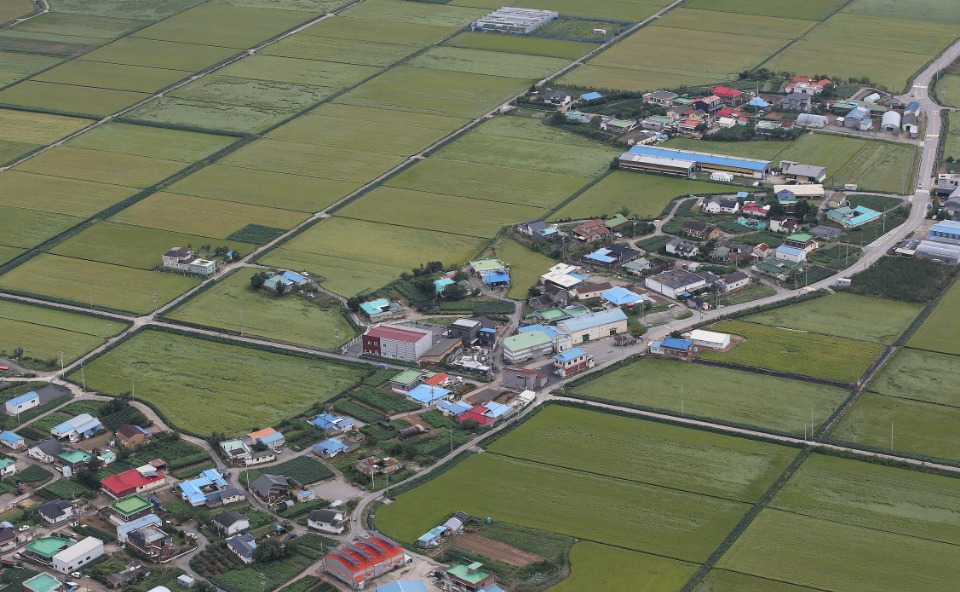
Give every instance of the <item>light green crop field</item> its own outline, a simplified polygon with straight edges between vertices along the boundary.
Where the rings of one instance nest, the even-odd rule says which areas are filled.
[[[28,0],[12,0],[0,6],[0,23],[15,19],[15,18],[29,14],[34,9],[34,5]]]
[[[281,297],[252,289],[250,278],[256,270],[240,270],[167,315],[171,319],[233,331],[241,331],[239,311],[242,311],[242,330],[244,335],[252,335],[311,346],[332,349],[351,339],[356,333],[352,326],[343,315],[337,302],[321,305],[292,293]]]
[[[23,347],[24,356],[40,360],[50,360],[59,359],[59,352],[63,351],[64,364],[68,364],[82,355],[104,343],[110,337],[119,333],[127,327],[126,323],[109,321],[96,317],[88,316],[14,302],[5,301],[0,303],[0,334],[4,335],[2,350],[9,352],[18,347]]]
[[[392,0],[369,0],[352,7],[342,14],[355,18],[446,27],[462,27],[490,11],[478,9],[431,3],[399,2]]]
[[[70,147],[57,147],[35,157],[18,166],[17,170],[59,177],[138,188],[146,188],[173,174],[186,166],[183,162],[179,162],[104,151]]]
[[[13,162],[19,157],[32,151],[40,147],[40,145],[22,142],[4,140],[0,140],[0,164],[4,164]]]
[[[309,20],[312,15],[297,11],[242,7],[216,3],[212,4],[205,3],[185,11],[135,33],[133,37],[181,43],[191,43],[209,45],[234,49],[244,49],[255,45],[259,42],[270,38]]]
[[[603,82],[604,72],[588,73],[585,78],[577,74],[582,68],[578,68],[560,79],[561,83],[580,84],[586,82],[600,87],[628,90],[651,90],[662,86],[675,87],[684,84],[701,84],[736,79],[738,72],[755,66],[784,46],[790,39],[759,36],[751,28],[752,19],[769,20],[764,17],[741,17],[743,34],[706,31],[670,27],[668,14],[659,24],[641,29],[587,63],[591,65],[626,70],[619,76],[614,75],[607,84]],[[649,47],[670,47],[671,51],[654,62],[636,59]],[[723,51],[705,52],[704,47],[723,47]]]
[[[414,190],[435,192],[497,202],[512,203],[548,209],[553,207],[567,198],[589,182],[589,178],[531,170],[523,171],[519,169],[449,160],[437,156],[420,161],[386,182],[387,186]]]
[[[856,0],[844,8],[844,12],[900,19],[909,19],[925,21],[933,23],[945,23],[960,24],[960,16],[949,9],[955,6],[951,0],[929,0],[918,5],[906,4],[893,0]]]
[[[73,216],[45,212],[12,206],[0,206],[0,243],[9,246],[28,248],[33,247],[79,223],[83,220]]]
[[[867,188],[884,192],[901,194],[908,193],[914,182],[913,172],[918,152],[917,147],[909,144],[886,142],[870,142],[847,162],[834,176],[838,183],[857,183],[863,191]]]
[[[312,113],[298,118],[269,133],[267,137],[280,140],[322,145],[364,152],[375,152],[405,156],[416,154],[442,137],[445,132],[434,128],[412,126],[403,121],[387,123],[357,119],[348,119]]]
[[[224,148],[237,141],[234,137],[223,136],[118,123],[109,123],[83,134],[68,142],[68,146],[132,155],[192,163],[202,159]]]
[[[186,73],[178,70],[151,68],[143,66],[131,66],[90,61],[72,60],[33,77],[32,80],[51,83],[146,93],[156,92],[184,78]]]
[[[3,129],[3,136],[4,140],[40,145],[50,143],[91,124],[91,120],[38,113],[4,109],[0,109],[0,129]]]
[[[735,188],[724,185],[676,178],[658,175],[650,175],[626,171],[614,171],[550,217],[554,219],[579,219],[603,215],[612,215],[624,209],[642,219],[657,219],[665,208],[675,197],[692,194],[734,192]]]
[[[110,40],[144,25],[143,21],[132,19],[136,17],[120,18],[74,14],[70,15],[54,12],[49,12],[20,23],[14,28],[9,29],[3,32],[9,36],[33,39],[68,40],[75,37],[84,39],[104,41]]]
[[[319,106],[304,117],[315,116],[322,116],[352,120],[358,120],[375,122],[386,125],[397,123],[398,117],[402,118],[403,125],[421,128],[435,129],[442,132],[451,132],[468,123],[468,119],[422,113],[404,112],[400,115],[395,111],[374,107],[365,107],[335,103],[326,103]]]
[[[500,76],[491,76],[404,66],[397,66],[337,99],[336,102],[352,105],[449,116],[463,118],[474,118],[527,87],[528,81]],[[366,2],[357,6],[366,6]]]
[[[830,435],[836,439],[889,449],[892,428],[894,450],[955,461],[960,460],[960,434],[956,428],[960,419],[960,408],[904,399],[869,393],[864,393],[844,417]]]
[[[714,568],[706,576],[694,589],[694,592],[816,592],[811,588],[789,584],[771,579]]]
[[[459,234],[488,238],[492,238],[505,226],[524,220],[538,219],[546,213],[543,209],[526,206],[388,187],[379,187],[336,212],[337,216]]]
[[[550,592],[578,592],[589,589],[616,590],[631,590],[635,592],[661,592],[667,590],[680,590],[686,582],[697,570],[696,564],[646,554],[590,542],[579,542],[573,548],[570,555],[571,569],[571,576],[559,584],[550,588]]]
[[[315,212],[321,210],[360,187],[360,183],[339,181],[213,164],[197,171],[167,188],[167,192],[216,199],[223,201],[304,212]]]
[[[26,78],[30,75],[60,63],[61,59],[53,56],[31,55],[18,52],[10,52],[0,51],[0,84],[6,85]]]
[[[794,142],[771,140],[761,140],[745,142],[706,142],[692,138],[672,138],[661,145],[666,148],[693,150],[729,156],[773,160],[785,149],[805,142],[809,142],[809,138],[821,138],[820,134],[816,136],[807,135]],[[842,140],[848,140],[856,144],[858,150],[863,144],[863,140],[838,136]],[[832,154],[826,157],[832,161],[836,162],[836,157]],[[856,151],[854,150],[843,159],[843,163]],[[831,138],[835,136],[824,136]]]
[[[774,17],[756,14],[739,14],[723,11],[716,11],[708,7],[704,9],[695,9],[685,6],[671,11],[658,24],[679,29],[742,35],[754,35],[778,39],[793,39],[803,34],[816,24],[816,21],[779,17]]]
[[[137,190],[133,188],[37,174],[11,169],[0,175],[0,204],[16,206],[29,203],[33,209],[57,213],[70,214],[85,217],[97,212],[134,194]]]
[[[554,10],[562,14],[603,18],[614,18],[623,20],[642,21],[670,2],[662,0],[592,0],[586,3],[576,0],[520,0],[514,6]],[[491,3],[491,8],[498,8],[501,4]]]
[[[956,563],[957,549],[955,545],[912,538],[877,530],[847,525],[766,509],[753,522],[718,562],[718,567],[825,590],[843,590],[847,592],[890,592],[906,590],[921,590],[932,592],[945,592],[955,589],[956,578],[960,576],[960,564]]]
[[[517,54],[456,47],[434,47],[410,61],[409,65],[449,71],[496,76],[508,75],[513,78],[524,78],[532,81],[544,78],[566,65],[569,60],[559,58]]]
[[[467,32],[458,35],[445,43],[446,46],[486,50],[508,53],[564,58],[570,60],[596,49],[596,45],[592,43],[530,37],[514,35]]]
[[[941,77],[937,83],[936,87],[937,91],[937,95],[941,103],[948,106],[960,107],[960,75],[956,74],[948,74]]]
[[[742,336],[747,339],[728,352],[704,351],[700,357],[708,359],[850,383],[856,383],[883,351],[882,345],[810,333],[764,326],[742,321],[725,321],[712,326],[711,330]]]
[[[798,454],[796,449],[650,422],[639,422],[634,418],[559,406],[550,406],[528,421],[522,429],[514,430],[487,448],[489,453],[585,472],[742,502],[756,502]]]
[[[924,305],[845,293],[836,293],[828,296],[748,316],[742,320],[777,327],[782,327],[892,345],[923,309]]]
[[[907,348],[901,348],[894,357],[886,362],[880,374],[875,377],[868,387],[871,391],[891,396],[928,402],[960,408],[960,393],[953,387],[960,378],[960,365],[956,356]]]
[[[333,93],[332,88],[211,75],[168,95],[132,111],[129,118],[150,122],[230,132],[254,132],[261,131],[294,115]]]
[[[405,542],[412,542],[457,508],[474,515],[489,516],[496,520],[601,543],[692,562],[703,562],[748,509],[749,505],[720,499],[490,454],[471,456],[435,479],[399,496],[391,504],[380,507],[376,516],[377,526],[384,533]],[[570,506],[576,506],[578,512],[570,513]]]
[[[775,508],[807,516],[906,535],[911,537],[960,545],[960,489],[955,478],[942,476],[813,453],[801,466],[769,504]]]
[[[324,38],[324,43],[330,44],[330,39],[337,39],[336,44],[343,40],[350,41],[381,43],[388,42],[392,44],[403,45],[419,49],[439,41],[445,37],[456,32],[462,25],[440,25],[384,20],[363,17],[353,18],[357,11],[352,10],[346,13],[342,13],[335,19],[328,19],[306,29],[295,36],[313,36]]]
[[[159,192],[121,211],[110,220],[138,226],[150,227],[222,240],[249,224],[289,229],[305,219],[303,213],[236,203],[228,204],[220,201],[183,195]]]
[[[45,109],[70,114],[105,116],[120,110],[148,97],[149,94],[134,92],[30,81],[25,81],[0,91],[0,104],[5,104]]]
[[[813,412],[815,428],[819,428],[843,402],[848,394],[840,389],[740,371],[659,359],[646,359],[567,389],[573,394],[678,413],[681,409],[680,397],[682,386],[683,410],[686,414],[798,434],[803,434]],[[668,389],[656,385],[674,385]]]
[[[172,247],[191,245],[196,249],[205,244],[221,246],[218,239],[114,222],[101,222],[73,236],[48,251],[52,254],[153,271],[161,265],[161,255]],[[230,245],[248,253],[253,247],[242,243]]]
[[[686,8],[728,12],[738,14],[753,14],[777,17],[810,20],[820,20],[828,16],[846,3],[845,0],[806,0],[802,3],[784,2],[771,2],[764,0],[690,0],[684,4]]]
[[[200,282],[194,278],[166,273],[154,272],[47,254],[41,254],[0,277],[0,287],[18,291],[44,295],[86,306],[103,307],[129,311],[142,314],[154,310],[153,294],[157,293],[157,304],[161,306]]]
[[[908,342],[909,347],[949,354],[960,354],[960,347],[955,338],[960,330],[960,316],[956,315],[960,307],[960,283],[955,283],[944,295],[939,303]]]
[[[403,162],[404,158],[394,155],[338,149],[336,147],[268,139],[261,139],[234,152],[219,162],[223,164],[259,170],[263,170],[342,181],[364,183],[378,176]]]
[[[0,245],[0,263],[5,263],[11,260],[26,251],[25,249],[3,245]]]
[[[194,72],[222,61],[236,53],[234,49],[195,44],[185,44],[132,37],[125,37],[82,56],[81,60],[140,66],[163,68]]]
[[[364,290],[374,290],[399,277],[400,273],[411,269],[429,261],[440,260],[447,266],[465,263],[479,253],[488,241],[482,239],[453,234],[333,217],[312,227],[268,254],[262,261],[266,264],[306,270],[326,278],[325,287],[341,295],[352,296]]]
[[[128,18],[148,21],[157,20],[184,10],[198,3],[197,0],[100,0],[94,3],[84,0],[59,0],[51,9],[55,12],[64,13]]]
[[[136,397],[155,405],[176,427],[207,435],[214,431],[234,435],[274,424],[279,420],[306,411],[312,404],[326,400],[358,381],[365,370],[315,359],[308,359],[148,330],[123,343],[86,366],[85,376],[88,387],[107,394],[119,395],[135,388]]]
[[[380,68],[368,66],[322,61],[315,59],[308,60],[278,56],[262,55],[255,55],[235,63],[220,71],[219,75],[240,78],[248,78],[314,86],[321,86],[338,89],[347,87],[378,73]]]
[[[392,43],[380,43],[373,41],[361,41],[342,39],[334,39],[301,33],[287,38],[264,49],[262,54],[269,56],[280,56],[305,60],[320,60],[365,66],[386,67],[416,51],[417,47]]]
[[[575,174],[586,177],[594,177],[607,170],[612,159],[616,154],[617,150],[601,147],[580,147],[559,143],[551,145],[540,141],[483,134],[468,134],[442,150],[439,155],[446,159],[485,165],[502,166],[526,171],[530,170],[558,174]]]
[[[343,6],[349,2],[349,0],[277,0],[269,4],[271,8],[290,10],[296,10],[322,14]],[[224,0],[225,4],[248,7],[259,8],[263,8],[263,2],[260,0]]]
[[[529,290],[538,283],[539,277],[558,262],[548,257],[528,249],[512,239],[504,238],[497,241],[494,245],[496,256],[510,266],[510,286],[507,296],[514,299],[523,300],[529,296]]]
[[[543,142],[552,145],[559,144],[590,148],[597,148],[597,142],[574,133],[545,124],[542,120],[526,117],[504,116],[506,117],[496,117],[477,127],[473,133],[483,136],[492,136],[504,138],[516,138]]]

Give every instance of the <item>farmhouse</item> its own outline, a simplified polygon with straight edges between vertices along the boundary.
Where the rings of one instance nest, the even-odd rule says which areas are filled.
[[[540,278],[541,282],[545,285],[552,284],[565,289],[571,289],[585,281],[587,278],[579,273],[580,267],[563,263],[558,263],[549,269],[547,273],[543,274]]]
[[[432,336],[430,332],[419,331],[404,327],[385,325],[378,325],[368,329],[362,336],[362,350],[364,354],[410,362],[416,362],[433,344]]]
[[[799,227],[799,222],[794,218],[784,215],[778,215],[776,216],[771,216],[769,220],[770,222],[770,230],[774,232],[795,232]]]
[[[162,264],[165,268],[178,271],[205,276],[211,275],[217,271],[217,263],[213,261],[197,258],[189,247],[174,247],[165,252],[162,257]]]
[[[34,391],[30,391],[6,401],[5,406],[5,411],[11,415],[16,415],[25,411],[31,409],[40,405],[40,397],[38,393]]]
[[[783,245],[804,251],[808,253],[818,248],[818,243],[815,237],[811,234],[803,232],[789,234],[784,240]]]
[[[621,286],[616,286],[604,291],[601,295],[602,300],[615,307],[625,306],[631,306],[642,303],[646,298]]]
[[[254,446],[258,443],[276,451],[285,444],[285,439],[282,433],[271,427],[268,427],[248,434],[242,438],[248,446]]]
[[[361,310],[370,321],[374,323],[404,317],[403,307],[397,302],[391,301],[385,298],[375,300],[366,302],[359,304]]]
[[[718,110],[722,108],[722,99],[718,96],[716,94],[694,100],[694,109],[710,113]]]
[[[118,474],[110,475],[101,480],[102,490],[113,498],[117,499],[138,493],[142,493],[162,487],[165,483],[165,475],[149,464],[140,467],[128,470]]]
[[[153,511],[153,504],[142,497],[138,495],[132,495],[118,500],[109,506],[101,510],[101,514],[106,515],[112,522],[120,524],[135,520],[149,514]]]
[[[161,560],[176,553],[176,548],[173,543],[173,536],[163,530],[159,524],[152,522],[145,524],[141,524],[136,528],[128,529],[126,533],[126,544],[133,549],[155,561]]]
[[[860,104],[848,112],[843,121],[844,127],[862,131],[872,130],[873,124],[869,107]]]
[[[272,450],[254,451],[252,447],[242,439],[232,439],[220,443],[220,447],[229,461],[234,465],[247,466],[266,463],[275,460],[276,456]]]
[[[807,253],[802,249],[793,248],[785,245],[780,245],[776,250],[774,255],[776,259],[796,263],[801,263],[805,262]]]
[[[614,256],[611,256],[612,250],[605,248],[601,248],[584,256],[585,262],[596,265],[612,265],[616,263],[618,259]]]
[[[37,512],[44,521],[52,526],[57,526],[69,522],[73,522],[78,519],[76,502],[59,499],[46,502],[37,507]]]
[[[225,510],[216,515],[213,519],[214,525],[220,532],[226,536],[230,536],[246,530],[250,528],[249,520],[243,515],[233,511]]]
[[[720,350],[730,346],[731,336],[728,334],[709,331],[698,329],[690,332],[687,336],[696,346]]]
[[[645,103],[666,106],[670,106],[678,96],[676,93],[664,90],[656,90],[658,91],[648,92],[642,95],[642,98]]]
[[[118,525],[116,529],[118,542],[124,545],[127,541],[128,533],[143,527],[150,525],[154,525],[158,526],[162,525],[162,520],[156,515],[151,513],[143,516],[132,521]]]
[[[73,418],[54,427],[50,431],[51,435],[60,440],[67,439],[71,442],[76,442],[90,437],[98,433],[104,429],[100,421],[89,414],[83,413]]]
[[[542,221],[536,220],[517,225],[517,231],[525,235],[535,242],[551,238],[557,237],[559,233],[556,228]]]
[[[130,424],[123,424],[117,428],[116,434],[119,442],[126,448],[133,448],[143,443],[151,435],[146,430],[138,426]]]
[[[796,271],[802,268],[802,263],[788,262],[782,259],[774,258],[756,263],[752,268],[758,272],[781,281],[785,281]]]
[[[9,448],[16,450],[23,449],[26,445],[25,439],[21,436],[12,431],[7,430],[0,433],[0,443]]]
[[[254,552],[257,546],[254,536],[248,533],[238,535],[226,539],[227,548],[232,552],[244,563],[248,565],[253,563],[254,559]]]
[[[855,228],[864,225],[881,217],[882,213],[873,210],[864,206],[859,205],[854,208],[847,206],[843,206],[830,210],[826,212],[826,217],[830,220],[840,225],[844,228]]]
[[[631,131],[638,126],[638,122],[635,120],[625,120],[613,118],[602,118],[600,126],[602,130],[617,134],[623,134]]]
[[[811,110],[812,106],[812,99],[811,95],[805,93],[793,92],[786,96],[781,103],[781,109],[785,111],[799,111],[805,113]]]
[[[703,221],[696,220],[683,223],[681,227],[682,232],[694,238],[705,240],[711,240],[720,236],[720,228]]]
[[[586,242],[592,242],[601,239],[612,233],[606,225],[604,220],[598,219],[594,219],[582,223],[573,228],[571,232],[576,239]]]
[[[645,278],[645,286],[650,289],[671,298],[676,298],[682,294],[687,292],[691,292],[701,288],[706,287],[707,283],[703,277],[697,274],[679,268],[675,268],[662,273]]]
[[[389,571],[404,564],[404,550],[396,542],[377,532],[372,532],[366,536],[356,539],[352,542],[345,542],[325,556],[322,563],[322,570],[340,579],[355,589],[362,589],[368,581],[380,576]]]
[[[738,89],[725,86],[717,86],[713,88],[713,94],[721,99],[724,103],[735,106],[741,102],[744,92]]]
[[[486,258],[469,262],[469,267],[474,274],[482,279],[487,286],[492,287],[505,286],[509,285],[510,279],[508,272],[508,266],[503,263],[500,259],[494,258]]]
[[[328,435],[334,435],[346,432],[353,428],[356,421],[352,418],[344,416],[338,416],[331,413],[320,413],[309,422]]]
[[[29,457],[45,463],[53,463],[61,452],[65,449],[56,439],[50,438],[37,441],[28,448],[27,452]]]
[[[548,91],[542,94],[542,103],[558,107],[562,109],[570,105],[572,101],[572,97],[564,92],[556,91]]]
[[[250,484],[250,488],[255,495],[266,503],[274,503],[287,497],[289,493],[289,487],[286,477],[281,475],[263,474]]]
[[[336,534],[342,534],[346,527],[345,523],[346,517],[344,513],[338,510],[330,509],[317,509],[308,513],[308,526],[318,531]]]
[[[315,454],[324,458],[332,458],[342,452],[346,452],[349,447],[339,439],[331,438],[313,445],[312,449]]]
[[[574,343],[586,342],[626,332],[627,328],[627,316],[620,308],[594,313],[580,317],[560,321],[557,327],[569,335]]]
[[[752,277],[741,271],[736,271],[722,277],[719,283],[721,291],[726,292],[733,291],[746,286],[750,283]]]
[[[611,288],[612,284],[609,282],[604,282],[600,283],[586,284],[579,286],[574,290],[575,294],[579,300],[584,300],[601,297],[600,296],[602,292]]]
[[[692,360],[694,353],[694,341],[687,339],[682,339],[671,337],[665,337],[664,339],[655,341],[650,344],[649,349],[652,354],[668,357],[686,360]]]
[[[712,214],[727,213],[731,214],[736,213],[740,210],[740,204],[738,200],[732,198],[721,196],[714,196],[704,201],[703,207],[703,211]]]
[[[449,397],[452,391],[432,385],[422,384],[404,394],[424,406],[430,406],[438,400]]]
[[[502,383],[504,388],[517,391],[538,391],[547,385],[547,375],[537,371],[539,370],[514,367],[504,367],[502,375]]]
[[[488,570],[483,569],[483,564],[479,562],[467,564],[458,564],[443,571],[444,590],[460,590],[466,592],[479,592],[496,587],[496,574]]]
[[[780,164],[781,171],[786,178],[795,180],[799,183],[822,183],[826,177],[826,171],[825,167],[801,164],[791,161],[782,160]]]
[[[581,372],[594,366],[594,357],[581,348],[574,348],[553,356],[554,367],[557,374],[562,377],[566,377]]]
[[[455,339],[461,343],[463,347],[472,347],[477,345],[485,347],[491,347],[495,346],[497,333],[494,327],[486,326],[483,321],[476,319],[460,318],[447,325],[447,337]]]
[[[182,481],[177,487],[183,500],[187,501],[194,507],[205,505],[209,494],[226,488],[229,484],[216,469],[208,469],[200,473],[196,478]]]

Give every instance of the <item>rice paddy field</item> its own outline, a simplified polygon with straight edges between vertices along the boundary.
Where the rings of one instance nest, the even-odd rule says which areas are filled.
[[[538,283],[539,277],[558,262],[546,256],[530,249],[511,239],[503,238],[494,243],[495,255],[510,266],[511,283],[507,296],[514,299],[522,300],[529,296],[529,290]]]
[[[5,109],[0,109],[0,129],[4,130],[3,138],[0,142],[0,163],[7,163],[46,144],[50,143],[83,128],[91,122],[83,119],[64,117],[49,114],[35,113]]]
[[[627,550],[591,542],[579,542],[573,548],[570,555],[571,569],[571,576],[559,584],[550,588],[551,592],[576,592],[596,586],[609,590],[633,590],[639,592],[655,592],[667,590],[680,590],[697,569],[696,564]],[[610,569],[615,565],[617,569]]]
[[[153,294],[157,294],[157,303],[160,307],[199,283],[199,279],[167,273],[157,272],[50,254],[41,254],[0,277],[0,288],[39,295],[84,306],[114,309],[143,314],[154,310]]]
[[[856,383],[883,351],[883,345],[795,330],[765,326],[743,321],[724,321],[712,326],[711,330],[729,333],[743,337],[744,341],[727,352],[709,350],[702,353],[701,358],[847,383]]]
[[[377,527],[402,541],[413,541],[455,506],[474,514],[491,516],[494,520],[574,536],[583,541],[611,545],[689,563],[701,563],[749,505],[736,498],[752,498],[765,490],[797,452],[792,449],[734,439],[670,426],[654,426],[640,420],[562,407],[550,407],[491,446],[486,453],[468,458],[440,476],[402,495],[376,512]],[[641,446],[644,466],[627,468],[611,454],[580,456],[578,450],[595,450],[606,445],[605,451]],[[686,464],[690,474],[699,473],[691,482],[670,470]],[[580,510],[574,515],[562,509],[574,503]],[[570,455],[558,454],[557,437]],[[460,486],[467,478],[472,486],[466,490]],[[501,483],[510,482],[513,486],[505,492]]]
[[[366,19],[390,23],[405,23],[441,27],[460,28],[490,11],[487,10],[443,4],[438,6],[434,3],[398,2],[390,0],[371,0],[355,5],[342,14],[351,18]]]
[[[358,381],[366,371],[357,367],[335,364],[321,360],[301,358],[148,330],[128,340],[85,366],[85,378],[88,387],[107,394],[118,395],[135,389],[137,398],[156,406],[176,427],[199,434],[208,434],[214,431],[235,435],[276,423],[280,420],[303,412],[314,403],[323,402]]]
[[[0,203],[4,206],[20,206],[27,204],[34,210],[56,214],[75,215],[81,217],[86,217],[97,212],[134,194],[138,190],[129,187],[23,172],[18,169],[9,169],[0,176]]]
[[[409,62],[410,65],[441,70],[495,76],[501,76],[506,73],[515,78],[521,78],[533,81],[544,78],[566,65],[569,60],[560,58],[518,54],[459,47],[434,47],[418,56]]]
[[[835,293],[827,296],[745,317],[744,321],[775,327],[780,327],[890,345],[894,343],[924,308],[921,304],[901,302],[847,293]]]
[[[741,371],[653,358],[637,361],[624,367],[566,388],[568,396],[581,396],[627,405],[689,415],[794,434],[802,434],[808,429],[812,415],[815,428],[819,428],[844,401],[849,394],[841,389]]]
[[[681,196],[733,192],[733,188],[725,185],[681,179],[667,176],[640,174],[627,171],[614,171],[556,212],[551,215],[551,219],[580,219],[615,214],[625,209],[631,214],[641,219],[654,219],[659,217],[674,198]]]
[[[0,8],[0,23],[9,21],[21,16],[25,16],[32,12],[34,8],[33,4],[27,0],[14,0],[14,1],[6,3]]]
[[[951,73],[942,76],[936,84],[936,88],[937,96],[942,104],[946,106],[960,107],[960,74],[955,73]]]
[[[0,301],[0,335],[4,335],[0,348],[8,354],[18,347],[23,349],[23,357],[46,361],[54,360],[58,361],[62,350],[64,363],[68,364],[87,352],[105,343],[108,338],[119,333],[128,326],[124,323],[10,301]],[[21,360],[24,365],[31,366],[31,362]],[[52,364],[48,369],[54,369]]]
[[[960,377],[960,368],[957,364],[958,358],[954,356],[909,348],[901,348],[892,359],[888,360],[881,371],[870,383],[869,390],[879,394],[931,403],[944,406],[960,408],[960,394],[952,387]]]
[[[960,309],[960,284],[955,283],[942,298],[939,304],[921,325],[908,342],[909,347],[948,354],[960,355],[960,347],[954,338],[960,330],[960,320],[955,312]]]
[[[333,349],[355,336],[355,330],[343,315],[338,302],[325,300],[322,304],[292,293],[281,297],[252,289],[250,279],[255,270],[244,269],[235,273],[166,315],[170,319],[237,332],[242,330],[244,335],[251,335],[328,349]]]
[[[595,44],[557,39],[549,39],[521,36],[493,34],[473,32],[464,32],[447,41],[444,45],[453,47],[486,50],[505,53],[563,58],[568,60],[576,58],[596,48]]]

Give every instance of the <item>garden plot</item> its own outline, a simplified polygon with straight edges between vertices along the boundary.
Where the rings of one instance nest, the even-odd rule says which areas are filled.
[[[742,321],[725,321],[714,325],[710,329],[740,336],[746,339],[728,352],[706,351],[702,353],[702,358],[841,382],[856,383],[883,351],[883,346],[876,344],[760,325]]]
[[[232,435],[246,433],[254,428],[272,425],[283,419],[306,411],[312,404],[323,402],[358,381],[366,371],[358,367],[274,353],[148,330],[125,342],[87,365],[85,375],[88,387],[112,395],[121,395],[135,385],[137,397],[157,407],[175,427],[201,434],[217,431]]]
[[[345,217],[480,237],[491,238],[497,234],[502,227],[523,220],[539,219],[546,212],[542,209],[525,206],[387,187],[379,187],[338,211],[337,216]]]
[[[213,164],[195,172],[167,188],[168,192],[257,206],[268,206],[272,208],[308,212],[320,211],[360,187],[360,183],[331,180],[290,174]]]
[[[502,238],[494,244],[496,256],[510,265],[510,285],[507,297],[523,301],[529,296],[531,288],[538,284],[540,276],[558,262],[535,251],[530,250],[512,239]]]
[[[635,362],[623,368],[567,387],[574,397],[581,396],[644,408],[658,409],[695,416],[796,434],[807,432],[812,414],[816,428],[822,425],[844,401],[848,395],[844,390],[747,372],[658,359],[648,359]],[[676,385],[670,389],[652,385]],[[652,386],[638,388],[639,383]]]
[[[0,277],[0,287],[10,290],[38,294],[81,305],[117,309],[143,314],[155,310],[153,296],[157,294],[157,303],[160,307],[200,282],[195,278],[167,273],[155,272],[48,254],[41,254]]]
[[[324,299],[320,303],[292,293],[279,297],[252,289],[250,278],[256,270],[241,270],[166,315],[171,319],[238,332],[242,329],[243,333],[268,338],[328,349],[334,349],[355,336],[355,330],[343,315],[339,301]],[[243,324],[241,328],[237,310],[243,310]]]

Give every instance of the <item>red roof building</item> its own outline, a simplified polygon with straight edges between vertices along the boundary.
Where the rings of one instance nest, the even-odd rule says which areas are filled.
[[[739,118],[741,114],[740,110],[729,107],[723,107],[715,113],[715,117],[726,117]]]
[[[422,384],[429,386],[440,386],[443,382],[449,378],[449,375],[442,373],[438,373],[422,381]]]
[[[401,360],[416,363],[423,354],[433,346],[432,334],[427,331],[419,331],[411,329],[385,325],[379,325],[368,329],[362,337],[362,353],[381,357]]]
[[[396,542],[377,532],[373,532],[365,537],[356,539],[352,542],[345,542],[324,557],[322,567],[324,571],[340,579],[355,589],[364,588],[366,582],[402,565],[404,561],[404,551]]]
[[[486,414],[490,411],[486,407],[479,405],[474,407],[470,410],[462,414],[458,419],[462,422],[470,420],[476,421],[480,426],[486,426],[494,422],[496,419]]]
[[[606,226],[604,220],[595,219],[583,222],[571,230],[575,237],[586,242],[592,242],[600,239],[612,233]]]
[[[713,90],[713,94],[721,98],[725,102],[732,105],[736,105],[741,99],[744,92],[737,89],[725,86],[716,86]]]
[[[101,481],[101,485],[104,492],[117,499],[131,495],[148,491],[162,487],[165,483],[165,475],[157,471],[149,465],[128,470],[118,474],[108,476]]]

